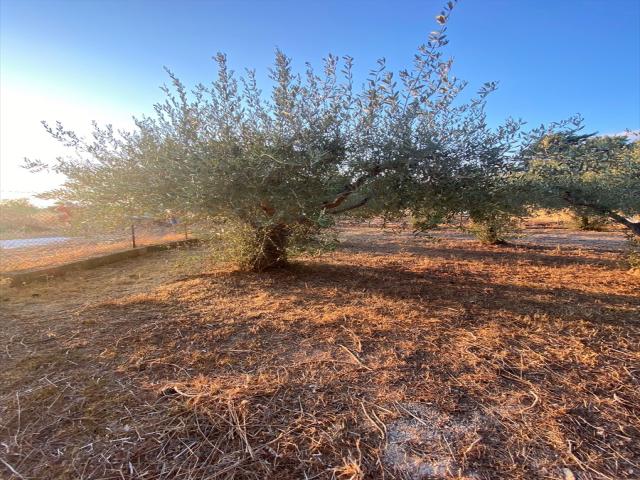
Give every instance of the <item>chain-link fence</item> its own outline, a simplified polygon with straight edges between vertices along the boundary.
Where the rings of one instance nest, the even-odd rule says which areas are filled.
[[[3,201],[0,205],[0,273],[5,273],[64,264],[77,260],[93,257],[121,250],[188,239],[191,237],[190,227],[181,219],[169,214],[160,217],[154,216],[140,216],[123,219],[116,225],[107,226],[98,219],[85,215],[80,215],[70,207],[58,206],[38,208],[26,201]]]

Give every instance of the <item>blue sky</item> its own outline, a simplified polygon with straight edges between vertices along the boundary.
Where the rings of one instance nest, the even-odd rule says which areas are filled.
[[[149,112],[152,103],[162,98],[158,87],[167,79],[162,67],[166,65],[188,84],[210,81],[215,73],[211,58],[218,50],[228,54],[232,68],[255,67],[264,80],[276,46],[284,50],[301,69],[307,60],[317,65],[328,52],[354,56],[357,70],[364,75],[383,56],[394,70],[409,66],[416,47],[435,26],[434,18],[444,2],[437,0],[407,1],[287,1],[283,0],[151,1],[70,1],[0,0],[1,121],[0,128],[3,197],[16,195],[7,192],[41,190],[61,180],[53,176],[34,180],[16,167],[24,156],[49,158],[61,153],[40,128],[39,120],[60,120],[81,131],[93,119],[126,127],[130,115]],[[462,0],[455,9],[449,25],[449,52],[455,59],[454,71],[474,89],[489,80],[499,80],[500,88],[489,101],[489,122],[496,124],[507,116],[521,117],[532,125],[562,119],[579,112],[585,117],[587,130],[611,133],[640,128],[640,0]]]

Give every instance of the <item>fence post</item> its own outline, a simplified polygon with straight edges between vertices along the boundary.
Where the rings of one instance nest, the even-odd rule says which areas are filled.
[[[136,248],[136,244],[135,229],[135,225],[133,222],[131,225],[131,234],[132,244],[132,248]]]
[[[188,226],[185,222],[184,228],[185,240],[188,240]]]

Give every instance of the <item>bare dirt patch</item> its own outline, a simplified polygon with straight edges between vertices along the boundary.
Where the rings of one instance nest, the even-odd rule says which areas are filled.
[[[523,230],[516,238],[509,240],[513,246],[530,247],[548,247],[558,249],[560,254],[563,249],[574,250],[584,250],[600,252],[623,252],[627,247],[628,240],[624,232],[620,231],[604,232],[578,232],[573,230],[558,228],[529,228]],[[475,243],[476,241],[473,236],[456,229],[437,229],[428,234],[435,239],[454,240]],[[408,231],[403,233],[407,235]]]
[[[638,478],[640,474],[640,369],[640,279],[626,273],[616,253],[566,248],[484,247],[462,239],[431,240],[364,229],[346,229],[338,252],[298,260],[291,269],[262,274],[245,274],[226,267],[201,268],[196,274],[188,256],[198,261],[199,252],[164,252],[78,274],[65,280],[2,291],[2,331],[0,335],[0,470],[5,478],[501,478]]]
[[[457,464],[451,446],[468,445],[464,453],[470,452],[482,439],[481,430],[489,431],[486,418],[481,417],[477,411],[472,412],[470,416],[446,414],[427,404],[418,404],[397,405],[408,414],[392,423],[387,428],[388,435],[383,457],[383,461],[404,477],[413,479],[436,478],[449,478],[454,475],[459,478],[479,478],[476,474],[468,471],[463,473],[461,467]]]

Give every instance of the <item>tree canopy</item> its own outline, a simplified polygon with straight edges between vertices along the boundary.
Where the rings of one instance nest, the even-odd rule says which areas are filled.
[[[607,217],[625,226],[636,235],[640,235],[640,223],[631,221],[628,217],[640,214],[640,143],[632,142],[625,136],[596,136],[592,134],[582,135],[572,134],[553,134],[545,136],[525,153],[526,172],[519,179],[526,184],[531,195],[530,201],[545,208],[570,208],[580,215],[597,215]]]
[[[381,58],[362,86],[355,85],[353,58],[328,55],[320,72],[307,63],[304,73],[296,73],[288,56],[277,50],[270,76],[272,83],[270,95],[262,92],[251,69],[242,77],[229,69],[225,54],[216,54],[217,77],[210,85],[200,84],[190,90],[168,69],[171,86],[164,86],[165,100],[154,107],[154,114],[136,119],[134,131],[115,131],[111,126],[101,127],[95,124],[92,138],[82,138],[59,124],[45,127],[57,139],[75,151],[75,156],[60,158],[51,167],[67,177],[64,185],[47,196],[121,216],[170,210],[239,225],[251,252],[243,261],[257,271],[286,262],[287,247],[306,240],[317,229],[329,225],[335,215],[366,206],[371,214],[399,215],[410,212],[428,226],[464,210],[480,221],[521,210],[522,206],[512,194],[511,176],[522,167],[522,152],[540,152],[544,141],[576,122],[572,120],[522,133],[523,121],[510,119],[496,129],[487,125],[485,109],[488,96],[498,86],[493,81],[485,84],[473,95],[467,95],[467,83],[453,75],[452,62],[442,51],[447,43],[446,27],[454,2],[449,2],[436,18],[439,26],[416,51],[411,68],[392,73]],[[32,160],[27,165],[35,170],[46,165]]]

